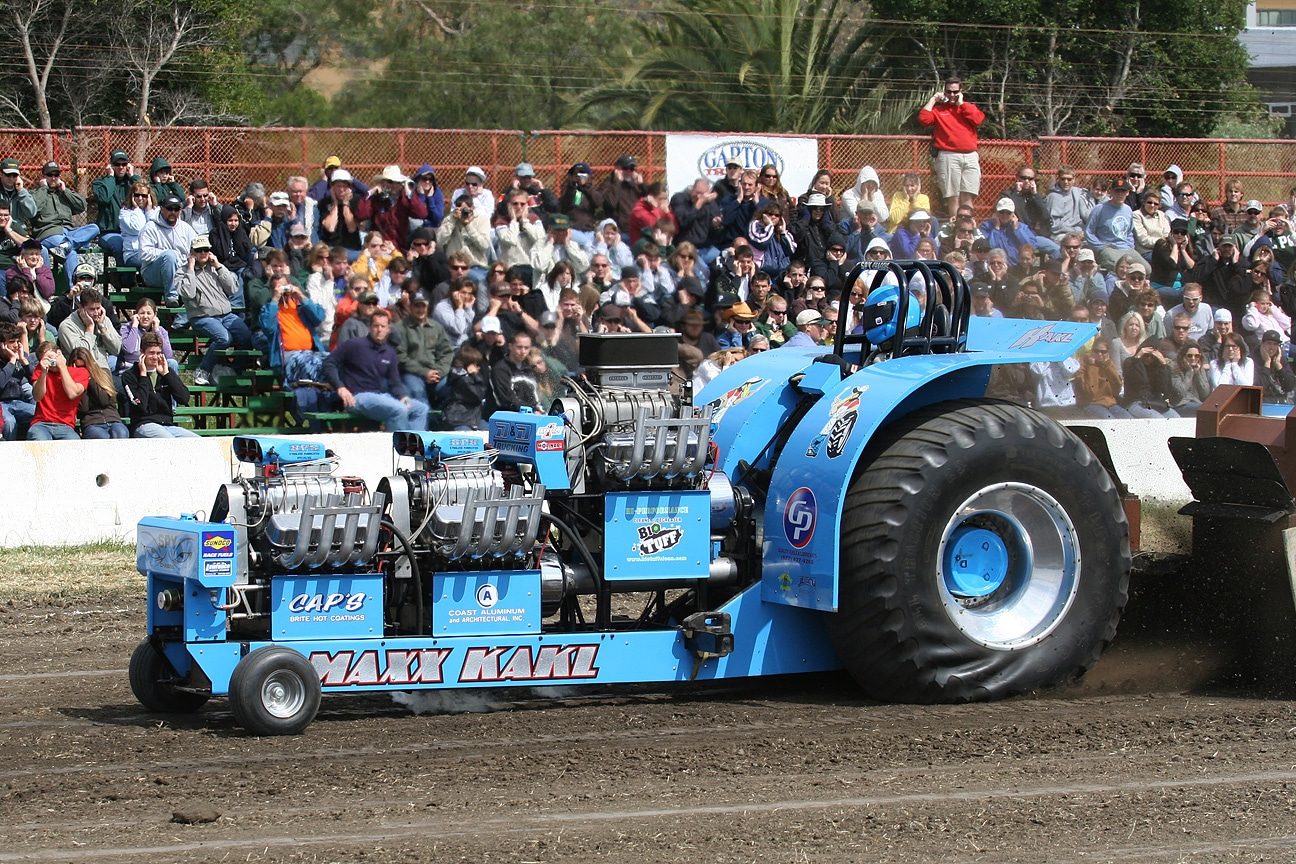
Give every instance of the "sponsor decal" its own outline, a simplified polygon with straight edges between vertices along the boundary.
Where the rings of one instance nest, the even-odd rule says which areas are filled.
[[[684,531],[680,528],[664,529],[659,522],[651,525],[639,527],[637,533],[639,541],[636,545],[636,550],[641,557],[647,557],[670,549],[678,545],[684,536]]]
[[[563,426],[556,422],[551,422],[543,426],[537,428],[536,433],[537,437],[544,439],[560,437],[563,433]]]
[[[233,570],[233,564],[232,560],[209,560],[204,563],[204,574],[208,576],[227,576],[232,574]]]
[[[1041,342],[1048,343],[1067,344],[1072,342],[1075,334],[1071,331],[1055,331],[1055,324],[1050,323],[1029,330],[1008,346],[1008,350],[1032,347]]]
[[[759,142],[739,139],[726,141],[706,149],[700,154],[697,163],[698,175],[716,180],[726,175],[725,165],[730,161],[736,161],[746,169],[758,170],[769,164],[773,164],[781,176],[784,172],[784,159],[776,150]]]
[[[791,591],[792,587],[792,578],[789,572],[782,572],[778,578],[779,590],[783,593],[787,593]]]
[[[560,452],[565,450],[565,441],[560,439],[555,440],[537,440],[535,444],[535,450],[538,452]]]
[[[288,607],[289,611],[294,613],[317,612],[328,612],[336,609],[349,612],[359,611],[363,608],[367,595],[361,591],[357,593],[332,593],[328,594],[320,593],[301,593],[294,596],[289,602]]]
[[[494,585],[489,583],[481,586],[476,591],[475,596],[477,603],[483,609],[490,609],[498,602],[499,598],[498,588]]]
[[[829,410],[829,415],[824,425],[807,446],[806,456],[812,458],[816,456],[822,446],[826,443],[827,457],[836,458],[842,454],[857,422],[861,395],[869,390],[868,384],[849,388],[835,396]]]
[[[785,504],[783,522],[785,536],[794,548],[801,549],[808,545],[813,537],[817,521],[817,505],[814,494],[808,487],[800,487],[794,491]]]
[[[711,420],[713,425],[719,422],[726,412],[735,405],[747,398],[763,384],[765,379],[754,377],[748,379],[741,384],[709,403],[713,410]]]
[[[232,532],[211,532],[203,531],[201,542],[202,557],[210,559],[232,558],[235,540]]]
[[[325,689],[364,686],[528,681],[583,680],[598,678],[599,670],[596,665],[599,645],[548,645],[535,647],[525,645],[491,648],[468,648],[455,679],[446,679],[444,665],[454,649],[378,650],[327,652],[313,652],[308,656]]]

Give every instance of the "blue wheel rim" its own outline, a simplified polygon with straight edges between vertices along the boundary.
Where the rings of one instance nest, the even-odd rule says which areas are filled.
[[[992,595],[1001,588],[1008,575],[1009,561],[1009,549],[1003,538],[995,531],[964,522],[955,529],[946,548],[945,563],[946,588],[956,597],[968,599],[984,598]]]

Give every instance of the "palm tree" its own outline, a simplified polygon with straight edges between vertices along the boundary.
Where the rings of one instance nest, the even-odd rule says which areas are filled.
[[[865,24],[848,22],[849,0],[670,0],[664,10],[636,25],[644,49],[628,67],[616,71],[611,81],[583,94],[575,103],[575,117],[597,117],[600,125],[626,128],[828,133],[896,132],[921,98],[915,94],[893,95],[881,80],[886,66],[884,45]]]

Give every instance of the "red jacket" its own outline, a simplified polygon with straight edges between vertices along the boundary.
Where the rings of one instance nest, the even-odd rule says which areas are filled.
[[[636,244],[646,231],[650,231],[660,219],[665,218],[675,222],[674,217],[670,210],[655,206],[650,208],[647,204],[647,198],[640,198],[635,204],[632,210],[628,230],[630,245]]]
[[[933,128],[933,144],[937,150],[965,153],[975,152],[978,147],[977,127],[986,119],[984,113],[972,103],[964,101],[962,104],[938,103],[931,109],[922,108],[918,114],[918,121],[924,126]]]
[[[395,246],[403,252],[408,251],[408,239],[410,232],[410,218],[425,219],[429,215],[426,204],[421,196],[410,197],[407,193],[403,193],[386,206],[378,206],[373,196],[368,196],[362,199],[356,209],[356,215],[359,220],[372,220],[373,228],[379,231],[385,239],[392,241]]]

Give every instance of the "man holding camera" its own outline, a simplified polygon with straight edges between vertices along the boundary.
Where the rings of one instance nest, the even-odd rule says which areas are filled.
[[[979,194],[981,171],[977,149],[979,144],[977,129],[986,117],[980,109],[966,100],[961,79],[952,76],[945,81],[943,90],[933,95],[918,113],[919,124],[933,129],[933,146],[936,151],[933,166],[949,216],[955,216],[960,203],[971,204]]]
[[[358,204],[357,216],[363,221],[367,220],[373,229],[378,231],[404,254],[408,249],[410,219],[422,220],[428,217],[428,210],[424,198],[410,194],[412,180],[405,176],[397,165],[388,165],[382,171],[379,184],[370,189],[368,196]]]
[[[195,385],[207,385],[212,383],[212,372],[222,351],[231,346],[238,349],[251,348],[251,335],[247,326],[239,316],[233,313],[230,299],[238,289],[237,283],[233,275],[212,252],[210,241],[203,235],[193,240],[186,266],[176,275],[176,285],[180,298],[184,301],[192,328],[207,336],[210,341],[193,378]]]
[[[438,247],[447,257],[457,252],[467,255],[470,263],[469,274],[480,284],[484,280],[490,246],[489,222],[486,214],[477,213],[473,196],[467,193],[462,193],[453,201],[453,210],[436,231],[436,240]],[[421,286],[429,291],[433,286]]]

